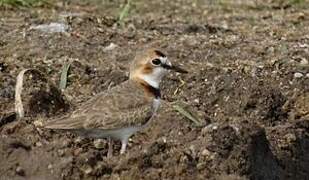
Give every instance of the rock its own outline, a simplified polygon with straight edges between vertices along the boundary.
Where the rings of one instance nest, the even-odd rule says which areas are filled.
[[[36,148],[37,147],[41,147],[43,145],[42,142],[39,141],[35,143]]]
[[[302,58],[300,62],[300,65],[304,65],[302,66],[308,65],[308,60],[304,58]]]
[[[98,139],[93,142],[95,148],[97,149],[101,149],[105,148],[105,143],[102,139]]]
[[[284,136],[287,142],[287,143],[291,143],[295,142],[297,138],[296,138],[295,134],[289,133]]]
[[[58,154],[61,158],[62,157],[65,155],[65,150],[61,149],[58,150]]]
[[[267,137],[270,142],[272,149],[272,151],[276,153],[276,159],[284,169],[282,173],[283,177],[277,179],[308,179],[309,170],[308,167],[309,152],[308,129],[309,126],[308,119],[303,120],[294,120],[293,124],[289,124],[289,126],[276,126],[269,129],[268,134],[271,135]]]
[[[23,169],[19,166],[18,166],[15,171],[17,172],[15,173],[21,176],[25,176],[25,172],[24,169]]]
[[[67,139],[64,139],[60,144],[60,148],[64,148],[68,147],[71,143],[71,140]]]
[[[309,114],[309,92],[305,92],[305,93],[300,95],[296,98],[294,106],[295,106],[295,110],[296,114],[294,115],[302,117],[303,116],[307,116],[305,115]]]
[[[198,104],[200,103],[200,101],[197,97],[195,100],[194,98],[194,102]]]
[[[209,151],[218,153],[216,159],[221,161],[220,165],[217,166],[221,171],[226,172],[234,172],[237,174],[244,174],[249,175],[248,179],[266,179],[271,180],[282,179],[284,173],[279,164],[276,158],[271,151],[269,143],[266,137],[266,134],[264,129],[256,125],[248,123],[249,124],[242,124],[240,128],[240,133],[236,133],[234,129],[229,125],[219,125],[217,131],[213,131],[211,135],[212,136],[212,140],[210,144],[207,148]]]
[[[92,173],[93,172],[93,168],[91,166],[87,165],[83,167],[82,170],[84,174],[88,175]]]
[[[109,51],[113,50],[117,47],[119,46],[113,43],[111,43],[103,49],[105,50],[103,51]]]
[[[218,124],[216,123],[212,123],[208,125],[203,128],[201,132],[202,135],[207,135],[207,133],[214,131],[218,129]]]
[[[83,150],[82,148],[78,148],[73,151],[73,155],[76,156],[80,155]]]
[[[36,120],[32,123],[37,127],[43,127],[43,123],[42,120]]]
[[[196,166],[196,167],[198,170],[202,170],[206,168],[207,167],[207,163],[205,162],[200,162],[202,163],[198,163]]]
[[[63,158],[61,159],[60,164],[64,165],[62,166],[67,166],[72,163],[74,159],[73,158],[72,156],[68,156],[70,157]]]
[[[240,176],[236,174],[222,174],[216,177],[217,180],[245,180],[248,178]]]
[[[83,139],[81,137],[77,137],[74,141],[74,143],[79,144],[81,143]]]
[[[295,73],[294,74],[294,78],[300,78],[304,76],[302,73],[297,72]]]
[[[162,139],[163,143],[167,143],[167,138],[163,136]]]
[[[203,156],[208,156],[212,153],[207,149],[204,149],[201,154]]]
[[[190,145],[189,150],[190,150],[190,154],[194,157],[196,157],[196,149],[194,145]]]
[[[33,26],[30,27],[30,30],[37,30],[47,33],[52,33],[67,32],[69,30],[69,26],[67,24],[61,23],[51,23],[49,24],[45,24]]]

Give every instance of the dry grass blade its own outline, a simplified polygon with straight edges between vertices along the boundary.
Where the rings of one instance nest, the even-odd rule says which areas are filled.
[[[127,0],[127,2],[123,9],[122,10],[119,15],[118,21],[121,25],[122,24],[125,17],[127,17],[131,6],[131,0]]]
[[[173,108],[184,116],[190,120],[197,126],[203,126],[204,124],[203,122],[199,120],[200,119],[196,117],[198,116],[191,114],[193,113],[188,110],[177,104],[176,104],[172,106],[174,107]]]
[[[185,84],[186,82],[179,77],[179,79],[181,83],[176,89],[174,92],[174,96],[175,95],[179,92],[180,88],[182,88]]]
[[[5,6],[22,7],[27,7],[40,6],[45,4],[49,4],[50,3],[46,0],[0,0],[0,6]]]
[[[18,74],[16,82],[15,93],[15,111],[18,117],[19,118],[23,118],[24,116],[24,110],[22,102],[21,95],[23,88],[23,80],[24,74],[30,69],[25,69],[23,70]]]
[[[8,113],[3,114],[5,115],[0,115],[0,127],[13,121],[16,119],[16,113],[14,112],[10,112]]]
[[[71,63],[65,63],[62,69],[60,81],[59,87],[62,91],[63,90],[66,88],[67,83],[68,71],[70,67]]]
[[[24,110],[21,96],[23,89],[23,81],[25,73],[29,71],[30,72],[34,74],[38,74],[41,80],[49,84],[52,84],[46,77],[42,72],[36,69],[23,69],[18,75],[16,80],[15,93],[15,111],[18,118],[23,118],[24,116]]]

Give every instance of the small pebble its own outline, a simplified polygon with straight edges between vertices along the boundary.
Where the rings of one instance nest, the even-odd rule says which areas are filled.
[[[82,142],[82,138],[80,137],[78,137],[73,141],[78,144]]]
[[[43,145],[40,141],[39,141],[35,143],[35,146],[40,147]]]
[[[66,164],[71,164],[73,161],[73,157],[72,156],[68,156],[70,157],[62,158],[61,163]]]
[[[98,139],[93,142],[94,143],[94,147],[97,149],[101,149],[105,148],[105,143],[102,139]]]
[[[87,167],[83,168],[83,172],[88,175],[92,173],[93,172],[93,168],[89,166],[85,166]]]
[[[195,157],[196,155],[195,146],[194,145],[190,145],[189,150],[190,148],[191,154],[192,155]]]
[[[202,135],[206,135],[208,133],[218,129],[218,125],[214,123],[210,124],[204,127],[201,132]]]
[[[204,168],[207,167],[207,163],[203,162],[199,163],[198,163],[196,167],[198,170],[206,169]]]
[[[61,149],[58,150],[58,154],[61,158],[62,157],[65,155],[65,150]]]
[[[43,126],[43,122],[41,120],[37,120],[32,123],[37,127],[42,127]]]
[[[83,150],[82,148],[78,148],[74,150],[73,153],[74,156],[78,156]]]
[[[303,74],[298,72],[297,72],[295,73],[294,74],[294,78],[299,78],[303,77]]]
[[[287,142],[291,143],[296,141],[297,139],[296,135],[291,133],[289,133],[285,135],[285,137],[287,141]]]
[[[116,48],[117,47],[119,46],[113,43],[111,43],[106,47],[105,46],[104,51],[110,51]]]
[[[65,139],[61,142],[60,147],[61,148],[65,148],[69,146],[70,144],[70,140],[66,139]]]
[[[308,60],[303,58],[300,62],[301,65],[307,65],[308,64]]]
[[[201,154],[204,156],[209,156],[210,155],[210,151],[206,149],[204,149]]]
[[[167,138],[166,137],[162,137],[163,143],[167,143]]]
[[[16,174],[20,175],[21,176],[25,176],[25,172],[19,165],[16,169]]]
[[[182,136],[183,134],[182,130],[181,132],[180,130],[178,133],[179,136]]]
[[[191,152],[194,152],[195,150],[195,146],[194,145],[190,145],[189,149],[190,149]]]

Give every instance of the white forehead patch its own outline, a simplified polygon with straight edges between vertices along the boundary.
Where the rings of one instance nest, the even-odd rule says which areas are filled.
[[[171,62],[166,58],[168,57],[164,57],[160,56],[159,59],[161,60],[162,64],[166,64],[170,66],[172,66]]]

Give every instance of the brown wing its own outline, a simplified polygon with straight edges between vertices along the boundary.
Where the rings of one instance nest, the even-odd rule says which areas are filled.
[[[152,99],[146,98],[146,97],[142,89],[133,82],[129,80],[107,91],[101,93],[91,99],[84,104],[78,109],[71,114],[70,116],[59,119],[53,120],[49,122],[48,121],[44,128],[55,129],[89,129],[93,128],[108,129],[113,129],[135,125],[142,125],[148,120],[152,113]]]

